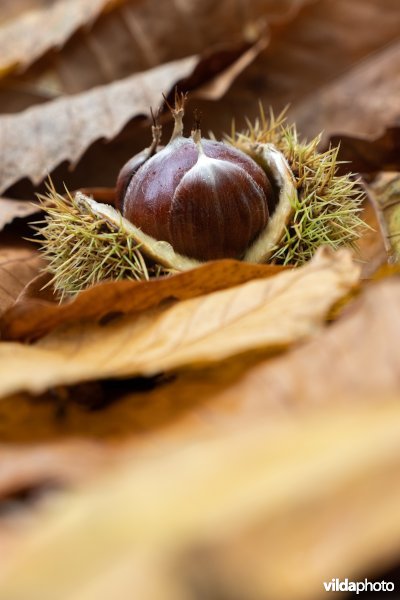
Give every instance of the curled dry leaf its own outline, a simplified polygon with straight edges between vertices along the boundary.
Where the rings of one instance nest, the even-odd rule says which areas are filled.
[[[50,49],[62,47],[68,38],[79,28],[85,25],[89,26],[105,9],[124,0],[60,0],[57,2],[22,13],[15,19],[3,25],[0,29],[0,77],[16,69],[24,69]]]
[[[342,405],[331,410],[284,421],[272,432],[266,424],[213,440],[203,440],[184,449],[169,442],[158,456],[133,456],[117,469],[78,494],[60,500],[6,560],[0,569],[0,597],[9,600],[40,600],[107,599],[111,592],[119,598],[197,598],[201,590],[229,597],[275,600],[310,600],[321,596],[322,581],[330,581],[333,572],[337,577],[357,577],[368,569],[388,564],[400,549],[400,517],[398,507],[400,500],[400,410],[398,402],[382,399],[382,403],[350,409]],[[162,583],[162,595],[154,596],[154,580]]]
[[[253,46],[242,46],[233,50],[202,58],[194,56],[168,63],[142,73],[138,73],[120,81],[69,97],[58,99],[40,106],[33,107],[19,114],[0,116],[0,136],[7,145],[7,153],[3,154],[0,181],[0,193],[21,179],[27,177],[35,184],[40,183],[53,169],[64,161],[76,164],[85,151],[96,141],[103,138],[107,140],[114,138],[129,121],[135,117],[147,115],[151,106],[155,107],[160,105],[161,91],[168,92],[177,82],[184,82],[185,90],[193,89],[214,78],[214,83],[218,91],[218,74],[224,79],[223,90],[237,74],[234,68],[236,60],[241,64],[244,58],[251,60],[263,46],[263,39]],[[212,90],[208,89],[205,93],[212,97]],[[243,68],[248,63],[244,61]]]
[[[33,202],[21,200],[16,200],[4,198],[0,198],[0,231],[7,225],[17,218],[22,218],[30,216],[40,211],[39,206],[36,206]]]
[[[0,395],[4,396],[24,390],[39,394],[50,387],[102,378],[150,375],[188,365],[219,361],[233,355],[260,348],[279,349],[310,336],[320,327],[330,307],[358,283],[359,269],[352,261],[350,253],[345,249],[336,253],[322,247],[313,260],[304,267],[278,274],[271,278],[253,281],[222,291],[142,312],[140,315],[117,318],[105,324],[82,324],[54,332],[31,346],[4,341],[0,346]],[[18,375],[23,370],[26,375],[23,382]]]
[[[43,293],[52,288],[42,289],[50,279],[49,275],[41,275],[30,283],[13,306],[0,320],[0,329],[3,339],[31,339],[40,337],[60,325],[71,323],[78,320],[98,320],[111,314],[142,311],[156,306],[164,301],[173,299],[184,300],[214,291],[231,287],[253,279],[273,276],[286,267],[271,265],[256,265],[227,259],[205,264],[196,269],[176,274],[169,277],[144,281],[116,281],[102,283],[82,292],[72,300],[61,304],[44,300]]]

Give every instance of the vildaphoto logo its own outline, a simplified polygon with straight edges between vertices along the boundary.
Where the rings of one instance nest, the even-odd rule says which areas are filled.
[[[390,592],[394,591],[394,583],[384,581],[376,582],[372,582],[367,579],[363,581],[349,581],[348,578],[341,580],[337,578],[333,578],[330,582],[322,582],[326,592],[354,592],[357,594],[367,591],[372,592]]]

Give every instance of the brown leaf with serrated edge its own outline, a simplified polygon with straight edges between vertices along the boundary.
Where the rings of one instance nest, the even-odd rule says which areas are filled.
[[[0,231],[7,225],[11,223],[14,219],[28,217],[40,211],[39,206],[30,201],[9,199],[7,198],[0,198]]]
[[[185,90],[190,90],[215,77],[214,84],[218,87],[218,74],[225,78],[225,72],[232,69],[236,61],[242,61],[245,54],[250,61],[256,56],[265,43],[261,38],[255,45],[232,49],[202,58],[193,56],[163,65],[142,73],[136,74],[123,80],[76,95],[52,101],[42,106],[33,107],[17,115],[8,115],[0,117],[0,134],[7,146],[7,152],[2,155],[3,161],[0,171],[0,191],[6,189],[21,179],[27,177],[37,184],[57,166],[64,161],[74,164],[95,141],[103,138],[107,140],[113,139],[132,118],[149,114],[150,107],[160,106],[161,92],[169,92],[174,85],[181,82]],[[212,91],[208,90],[207,94],[212,96]],[[233,70],[232,75],[237,76]]]
[[[118,318],[103,324],[83,323],[48,335],[29,347],[15,342],[3,342],[0,346],[0,395],[4,396],[24,390],[39,394],[52,386],[72,384],[90,380],[139,375],[151,375],[189,365],[214,362],[255,349],[282,349],[313,334],[321,325],[330,307],[357,284],[360,269],[353,263],[350,252],[343,250],[335,253],[326,248],[321,248],[312,261],[302,268],[286,271],[264,280],[256,280],[228,289],[185,301],[169,304],[133,315]],[[15,375],[23,370],[26,376],[23,381]]]
[[[135,453],[120,466],[80,492],[61,500],[26,535],[3,564],[0,571],[0,598],[10,600],[29,598],[35,600],[107,599],[112,594],[119,598],[196,598],[204,588],[209,595],[243,598],[264,598],[268,600],[308,600],[321,598],[323,581],[330,581],[332,576],[356,578],[370,568],[390,564],[400,550],[400,460],[400,409],[397,399],[382,398],[381,403],[349,408],[342,404],[330,410],[281,420],[273,433],[267,422],[231,432],[213,440],[205,439],[184,447],[171,441],[160,446],[159,452]]]
[[[0,77],[16,69],[24,69],[51,48],[61,48],[66,41],[76,30],[85,25],[90,25],[105,9],[124,0],[59,0],[58,2],[23,13],[13,20],[4,24],[0,29]]]
[[[335,2],[320,0],[306,5],[292,20],[272,30],[268,47],[239,77],[220,101],[210,102],[189,97],[187,109],[188,115],[195,106],[203,113],[204,131],[211,130],[218,137],[231,130],[232,118],[236,123],[237,131],[246,126],[245,116],[252,121],[259,115],[258,98],[262,101],[266,110],[271,105],[276,114],[288,104],[292,107],[288,120],[296,120],[296,109],[304,100],[310,107],[318,93],[333,82],[337,82],[362,68],[363,62],[384,56],[397,41],[400,6],[397,0],[387,0],[384,11],[380,0],[339,0]],[[73,176],[73,187],[98,184],[112,185],[119,167],[131,156],[148,144],[149,134],[138,124],[131,124],[112,142],[106,153],[99,145],[84,156]],[[391,162],[393,170],[400,155],[398,129],[389,129],[379,144],[364,140],[348,158],[357,157],[357,149],[361,152],[360,159],[367,160],[378,169],[384,162],[386,169]],[[379,118],[374,117],[364,124],[367,128],[376,127],[376,132],[381,131],[383,126]],[[362,164],[356,163],[342,167],[348,171],[362,172]],[[301,137],[312,134],[299,121]],[[69,176],[65,168],[59,175],[59,184]],[[341,158],[346,161],[348,157],[344,152],[348,144],[344,138]],[[389,107],[392,114],[396,105],[394,92]],[[112,169],[110,163],[110,152],[115,159]],[[380,94],[381,107],[385,105],[384,97]],[[383,108],[378,112],[387,121]],[[18,191],[20,196],[28,192],[23,189]],[[333,138],[335,145],[341,138]],[[357,22],[357,35],[353,34]],[[355,104],[361,96],[356,94]],[[95,163],[96,171],[90,166]],[[383,84],[390,87],[390,81]],[[317,108],[314,116],[318,119]],[[398,79],[395,72],[394,83]]]
[[[6,235],[2,232],[0,242],[0,315],[14,303],[17,298],[28,282],[36,276],[44,265],[44,261],[36,249],[32,245],[22,241],[14,240],[12,236]]]
[[[82,94],[54,101],[42,106],[32,108],[20,114],[0,117],[0,129],[3,139],[7,140],[7,153],[3,155],[2,173],[0,179],[0,189],[5,189],[23,177],[29,177],[37,184],[62,161],[77,162],[84,151],[96,140],[100,138],[111,139],[132,118],[139,114],[146,115],[150,106],[158,106],[160,102],[160,94],[162,90],[169,90],[178,80],[191,74],[199,62],[195,56],[132,77]]]
[[[145,281],[124,281],[104,282],[82,292],[73,300],[60,304],[56,304],[49,286],[43,289],[52,277],[43,274],[30,283],[13,306],[0,320],[0,329],[3,339],[31,339],[40,337],[58,326],[85,319],[96,320],[118,313],[136,312],[146,310],[168,300],[174,299],[183,300],[191,298],[221,289],[232,287],[253,279],[273,276],[286,267],[271,265],[258,265],[227,259],[207,263],[197,268],[167,277]],[[46,303],[46,289],[50,297]]]

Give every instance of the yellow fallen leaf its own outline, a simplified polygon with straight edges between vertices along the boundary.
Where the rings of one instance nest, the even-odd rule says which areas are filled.
[[[140,387],[134,381],[124,382],[93,383],[62,390],[64,410],[62,424],[63,435],[72,437],[109,438],[123,440],[128,438],[139,445],[150,435],[154,433],[161,437],[167,432],[174,437],[193,441],[195,436],[214,435],[229,427],[243,425],[245,418],[254,422],[268,421],[272,427],[277,417],[289,412],[296,414],[329,405],[330,399],[361,403],[400,393],[400,354],[397,349],[400,336],[400,280],[396,276],[365,286],[359,297],[348,306],[344,314],[328,327],[324,327],[308,341],[274,357],[266,357],[261,353],[249,353],[246,357],[242,355],[202,368],[182,370],[173,377],[162,380],[155,385]],[[56,438],[60,435],[60,423],[55,417],[59,408],[54,394],[46,394],[38,399],[26,393],[3,398],[0,404],[0,438],[3,442],[30,444]],[[91,406],[102,406],[101,410],[87,410]]]
[[[143,311],[156,306],[168,299],[173,298],[183,300],[240,284],[250,280],[272,276],[288,267],[274,265],[252,264],[230,259],[225,259],[206,263],[195,269],[177,273],[167,277],[145,281],[122,280],[118,281],[106,281],[90,287],[64,303],[58,304],[51,293],[51,287],[44,287],[51,279],[50,273],[43,273],[26,287],[16,303],[0,318],[0,330],[4,340],[16,340],[37,339],[59,326],[82,320],[98,320],[111,314]],[[46,302],[44,295],[47,289],[50,297]]]
[[[277,422],[273,431],[265,424],[185,446],[168,443],[158,454],[133,454],[124,464],[79,493],[59,500],[0,568],[0,600],[105,600],[111,596],[122,600],[136,598],[147,600],[156,598],[193,600],[201,588],[231,598],[262,598],[266,600],[310,600],[323,596],[323,582],[335,577],[357,577],[373,566],[389,564],[400,548],[400,406],[397,398],[350,408],[343,403],[335,408]],[[155,593],[152,579],[165,583],[164,594]],[[140,578],[141,569],[151,578]]]
[[[0,343],[0,396],[6,396],[19,391],[38,393],[57,385],[68,385],[87,380],[154,374],[188,365],[215,362],[237,354],[259,348],[275,350],[309,337],[320,327],[330,307],[356,284],[359,276],[359,268],[353,262],[350,254],[346,249],[336,253],[322,248],[312,261],[302,268],[284,272],[265,280],[256,280],[225,290],[145,311],[141,314],[117,318],[106,324],[83,323],[54,332],[31,346],[8,342]]]
[[[331,395],[338,398],[362,401],[400,393],[400,354],[398,350],[400,335],[400,278],[392,277],[367,286],[356,300],[349,305],[344,314],[328,328],[323,329],[308,342],[282,355],[250,367],[238,377],[219,383],[218,376],[210,374],[208,379],[203,375],[204,383],[191,379],[192,387],[200,385],[202,397],[210,397],[209,410],[214,418],[225,404],[242,407],[238,414],[242,419],[244,411],[249,416],[270,419],[277,412],[291,410],[311,409],[316,406],[325,405]],[[179,397],[179,386],[175,397]]]

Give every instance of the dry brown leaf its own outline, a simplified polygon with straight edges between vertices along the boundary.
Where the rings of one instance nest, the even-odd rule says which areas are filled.
[[[106,9],[117,3],[123,2],[123,0],[59,0],[57,2],[22,13],[17,18],[4,24],[0,29],[0,78],[15,69],[24,69],[51,48],[60,48],[75,31],[84,25],[89,26]]]
[[[3,107],[6,90],[42,94],[45,99],[63,93],[77,93],[98,85],[102,85],[172,60],[203,52],[205,48],[212,48],[236,42],[251,41],[264,29],[267,21],[291,20],[301,4],[311,0],[288,0],[278,3],[274,0],[255,0],[245,3],[234,0],[223,0],[211,7],[202,0],[195,0],[187,4],[172,0],[165,0],[161,3],[156,0],[113,2],[114,8],[101,16],[91,28],[80,29],[60,51],[47,54],[39,63],[22,76],[8,77],[3,85],[1,96]],[[56,29],[46,42],[53,47],[55,35],[61,35]],[[17,41],[23,30],[15,24]],[[42,35],[41,44],[44,49],[46,35]],[[59,11],[65,10],[61,5]],[[43,10],[43,18],[47,17]]]
[[[190,443],[198,436],[214,435],[235,426],[251,426],[251,422],[265,420],[273,427],[277,417],[288,413],[311,412],[317,407],[328,407],[331,399],[348,403],[375,400],[379,402],[382,396],[400,394],[400,358],[398,350],[398,341],[400,334],[400,280],[395,277],[365,287],[360,298],[349,306],[346,313],[310,341],[278,357],[266,360],[262,355],[239,357],[215,366],[179,373],[175,379],[162,383],[147,391],[135,388],[135,382],[127,382],[126,387],[118,391],[111,382],[103,392],[111,404],[96,412],[85,410],[84,403],[78,403],[80,392],[73,389],[66,399],[67,409],[61,424],[55,421],[57,406],[54,398],[48,397],[40,401],[27,397],[12,397],[2,400],[0,407],[0,435],[3,440],[16,442],[49,439],[60,435],[117,438],[134,437],[137,445],[147,436],[156,432],[158,437],[168,432],[176,440],[182,437]],[[111,392],[114,388],[118,401],[114,403]],[[93,390],[94,400],[101,394]]]
[[[30,244],[19,241],[15,241],[11,238],[3,233],[0,243],[0,315],[12,305],[29,281],[33,279],[39,272],[43,266],[43,260],[35,248]]]
[[[289,117],[296,120],[296,109],[304,100],[311,106],[315,95],[326,86],[359,69],[363,63],[375,54],[385,53],[389,45],[397,42],[400,11],[398,0],[387,0],[383,11],[381,0],[339,0],[335,2],[320,0],[303,6],[299,14],[282,26],[272,30],[271,40],[266,50],[243,72],[223,98],[216,103],[189,98],[188,113],[197,106],[203,114],[204,129],[213,131],[217,137],[231,130],[231,124],[234,117],[238,130],[246,126],[245,117],[254,119],[259,115],[258,99],[261,99],[266,109],[270,104],[277,113],[288,103],[293,107]],[[138,125],[130,125],[111,144],[111,152],[115,160],[111,170],[110,157],[99,145],[84,156],[74,175],[74,187],[85,185],[113,185],[118,167],[148,144],[149,133]],[[394,169],[400,155],[398,131],[393,128],[388,130],[381,142],[371,143],[361,139],[361,144],[354,143],[355,147],[349,158],[357,157],[358,150],[363,161],[367,160],[378,168],[386,161],[386,169],[390,163]],[[381,131],[383,125],[377,117],[364,124],[366,128],[376,127],[376,132]],[[59,184],[71,177],[65,169],[59,173]],[[345,139],[341,158],[347,160],[346,147],[353,144],[351,138],[349,144]],[[356,162],[350,167],[344,167],[362,173],[362,165]],[[302,134],[308,136],[312,133],[299,123]],[[20,189],[18,195],[26,194],[29,190]],[[383,96],[379,95],[382,105],[386,105]],[[341,139],[335,138],[335,145]],[[96,163],[96,170],[91,166]]]
[[[30,216],[34,214],[40,210],[38,206],[35,206],[33,202],[21,200],[16,200],[5,198],[0,198],[0,231],[7,225],[11,223],[14,219],[18,218],[22,218]]]
[[[109,139],[116,135],[129,120],[135,116],[148,114],[149,106],[159,106],[161,91],[169,90],[180,79],[189,76],[198,64],[196,56],[163,66],[150,71],[133,76],[125,80],[68,98],[56,100],[43,106],[34,107],[20,114],[0,117],[0,127],[1,135],[7,142],[7,152],[3,156],[2,174],[0,180],[0,189],[4,190],[23,177],[28,177],[37,184],[60,163],[67,160],[73,163],[77,162],[84,151],[95,141],[101,138]]]
[[[240,284],[253,279],[273,276],[286,268],[273,265],[258,265],[226,259],[207,263],[199,268],[167,277],[148,281],[120,281],[106,282],[93,287],[81,293],[71,301],[60,304],[45,299],[43,292],[51,292],[51,288],[42,289],[50,279],[50,275],[41,275],[29,284],[18,300],[0,320],[0,329],[3,339],[29,339],[38,338],[58,326],[80,320],[98,320],[110,314],[147,310],[158,305],[165,300],[178,299],[183,300]]]
[[[301,131],[306,132],[310,136],[314,136],[323,131],[325,144],[333,133],[338,138],[352,135],[358,138],[364,138],[369,141],[381,135],[386,128],[399,122],[400,118],[400,109],[398,100],[400,93],[400,41],[397,41],[366,58],[362,63],[353,67],[349,72],[310,96],[301,104],[295,107],[293,115]],[[398,10],[397,23],[400,19],[400,10]]]
[[[367,400],[371,397],[379,400],[381,396],[400,393],[400,356],[398,350],[398,341],[400,334],[400,281],[397,276],[366,287],[359,300],[349,306],[345,315],[306,344],[282,356],[263,363],[247,371],[239,381],[235,380],[221,390],[212,393],[211,374],[209,389],[203,388],[202,393],[210,398],[209,410],[210,418],[217,415],[219,406],[241,405],[241,418],[246,410],[249,417],[283,410],[322,406],[328,404],[331,394],[334,398]]]
[[[372,139],[364,137],[359,137],[355,134],[348,136],[331,136],[330,140],[332,144],[337,145],[340,143],[340,156],[341,160],[351,162],[354,171],[364,173],[376,173],[383,170],[388,171],[400,171],[400,127],[393,126],[387,128],[382,135]]]
[[[298,122],[300,133],[309,137],[315,133],[319,119],[319,110],[324,111],[325,107],[317,102],[320,89],[322,94],[325,86],[337,81],[339,86],[342,77],[351,79],[352,70],[362,69],[363,62],[378,53],[376,58],[371,58],[371,78],[379,75],[374,66],[386,56],[388,61],[392,50],[387,45],[398,41],[398,24],[400,17],[400,7],[397,0],[387,0],[383,11],[381,0],[335,0],[321,0],[305,5],[295,19],[273,31],[268,47],[235,83],[223,100],[213,107],[203,102],[201,108],[204,115],[208,115],[209,126],[218,136],[221,131],[229,131],[231,120],[234,116],[240,128],[246,115],[252,120],[258,116],[258,107],[253,99],[260,98],[266,108],[271,105],[277,113],[289,104],[291,108],[290,119]],[[347,103],[342,116],[339,111],[330,114],[335,120],[333,130],[327,117],[324,121],[325,130],[329,133],[336,133],[339,119],[340,131],[353,125],[345,120],[351,105],[357,106],[362,102],[381,102],[379,113],[361,122],[357,119],[353,133],[373,130],[375,135],[381,131],[389,116],[385,112],[385,97],[373,89],[372,99],[355,87],[350,92],[351,101]],[[398,63],[392,65],[394,79],[390,94],[390,110],[392,116],[396,109],[396,91],[398,84]],[[301,119],[297,108],[304,101],[311,119]],[[382,79],[378,84],[387,90],[392,82]],[[383,115],[384,122],[379,121]]]
[[[68,408],[63,421],[61,431],[66,435],[88,435],[96,437],[135,437],[137,443],[152,432],[157,432],[158,436],[167,431],[177,440],[182,435],[187,441],[206,434],[215,434],[232,426],[244,426],[245,421],[268,420],[273,427],[277,416],[290,412],[311,411],[318,407],[329,407],[332,394],[335,401],[352,402],[378,401],[383,396],[400,393],[400,358],[398,350],[398,341],[400,334],[400,280],[395,277],[365,287],[360,298],[349,306],[346,313],[328,328],[324,329],[310,341],[276,358],[266,360],[261,356],[240,357],[215,366],[179,373],[175,379],[145,391],[135,388],[135,382],[127,383],[126,388],[117,392],[118,402],[112,402],[110,384],[104,393],[111,401],[108,406],[97,412],[89,412],[75,401],[80,393],[73,389],[67,400]],[[12,397],[2,401],[0,411],[1,439],[13,441],[26,441],[52,438],[60,434],[60,424],[55,426],[54,414],[57,406],[50,397],[38,404],[33,398]]]
[[[390,262],[394,263],[400,261],[400,172],[390,172],[380,174],[369,187],[368,189],[371,200],[374,204],[376,211],[382,236],[384,240],[386,251]]]
[[[0,117],[0,135],[7,150],[2,156],[3,160],[0,179],[0,193],[24,177],[31,179],[36,185],[57,166],[66,161],[75,164],[86,150],[97,140],[114,138],[131,119],[148,114],[150,107],[160,106],[161,92],[168,92],[178,82],[184,82],[185,89],[192,89],[213,78],[218,91],[218,75],[222,76],[226,87],[231,77],[237,76],[233,65],[237,61],[242,62],[245,56],[248,60],[252,60],[264,44],[262,39],[256,45],[238,48],[201,59],[194,56],[160,66],[145,72],[136,74],[123,80],[66,98],[58,99],[41,106],[33,107],[17,115],[8,115]]]
[[[94,379],[140,375],[150,375],[192,364],[213,362],[257,348],[278,349],[307,338],[320,327],[330,307],[357,283],[360,270],[352,261],[350,252],[344,250],[334,253],[322,247],[313,260],[302,268],[284,272],[265,280],[257,280],[204,296],[145,311],[138,315],[117,318],[105,324],[84,323],[50,334],[30,347],[6,341],[0,345],[0,396],[5,396],[24,390],[40,394],[53,386],[71,384]],[[19,375],[23,370],[25,377],[22,382]]]
[[[21,468],[16,469],[17,480],[39,485],[46,481],[46,476],[56,477],[56,462],[47,461],[42,470],[32,468],[28,456],[42,453],[38,441],[67,439],[83,436],[90,439],[108,438],[134,441],[136,451],[148,443],[154,452],[161,452],[164,438],[183,445],[222,434],[235,428],[252,428],[255,422],[269,423],[272,433],[281,415],[311,413],[317,408],[329,409],[332,401],[346,405],[381,402],[383,397],[400,393],[399,377],[400,363],[397,348],[400,331],[399,311],[400,283],[396,277],[367,287],[359,300],[349,307],[347,314],[307,343],[277,358],[266,361],[261,356],[236,359],[215,367],[180,373],[174,380],[156,385],[154,389],[143,391],[140,386],[135,390],[135,382],[130,382],[118,390],[115,381],[103,390],[98,386],[63,393],[64,403],[60,405],[56,395],[34,398],[20,396],[3,399],[0,405],[0,435],[3,442],[25,444],[21,449],[21,465],[23,465],[23,447],[26,453],[26,474],[21,475]],[[92,402],[102,406],[105,399],[110,403],[99,410],[89,410]],[[61,464],[59,481],[63,482],[65,469]],[[2,461],[3,466],[7,464],[5,454]]]
[[[366,199],[364,203],[362,214],[362,218],[367,227],[357,242],[357,250],[355,254],[355,258],[360,264],[362,270],[361,275],[362,279],[367,279],[373,276],[383,265],[387,264],[388,258],[387,247],[381,229],[379,216],[373,199],[367,185],[363,184],[364,189],[366,192]]]
[[[267,600],[311,600],[324,596],[323,582],[335,577],[358,577],[369,569],[390,564],[400,550],[400,524],[398,507],[400,500],[400,410],[398,402],[381,399],[383,403],[350,409],[342,405],[330,411],[282,421],[273,431],[265,424],[211,441],[207,440],[185,447],[168,443],[159,454],[135,454],[122,466],[79,494],[60,500],[15,549],[0,570],[0,600],[76,600],[109,599],[111,587],[115,598],[196,598],[205,588],[210,596],[216,594],[243,599],[263,597]],[[154,595],[153,578],[163,583],[161,595]],[[143,568],[146,577],[138,577]]]

